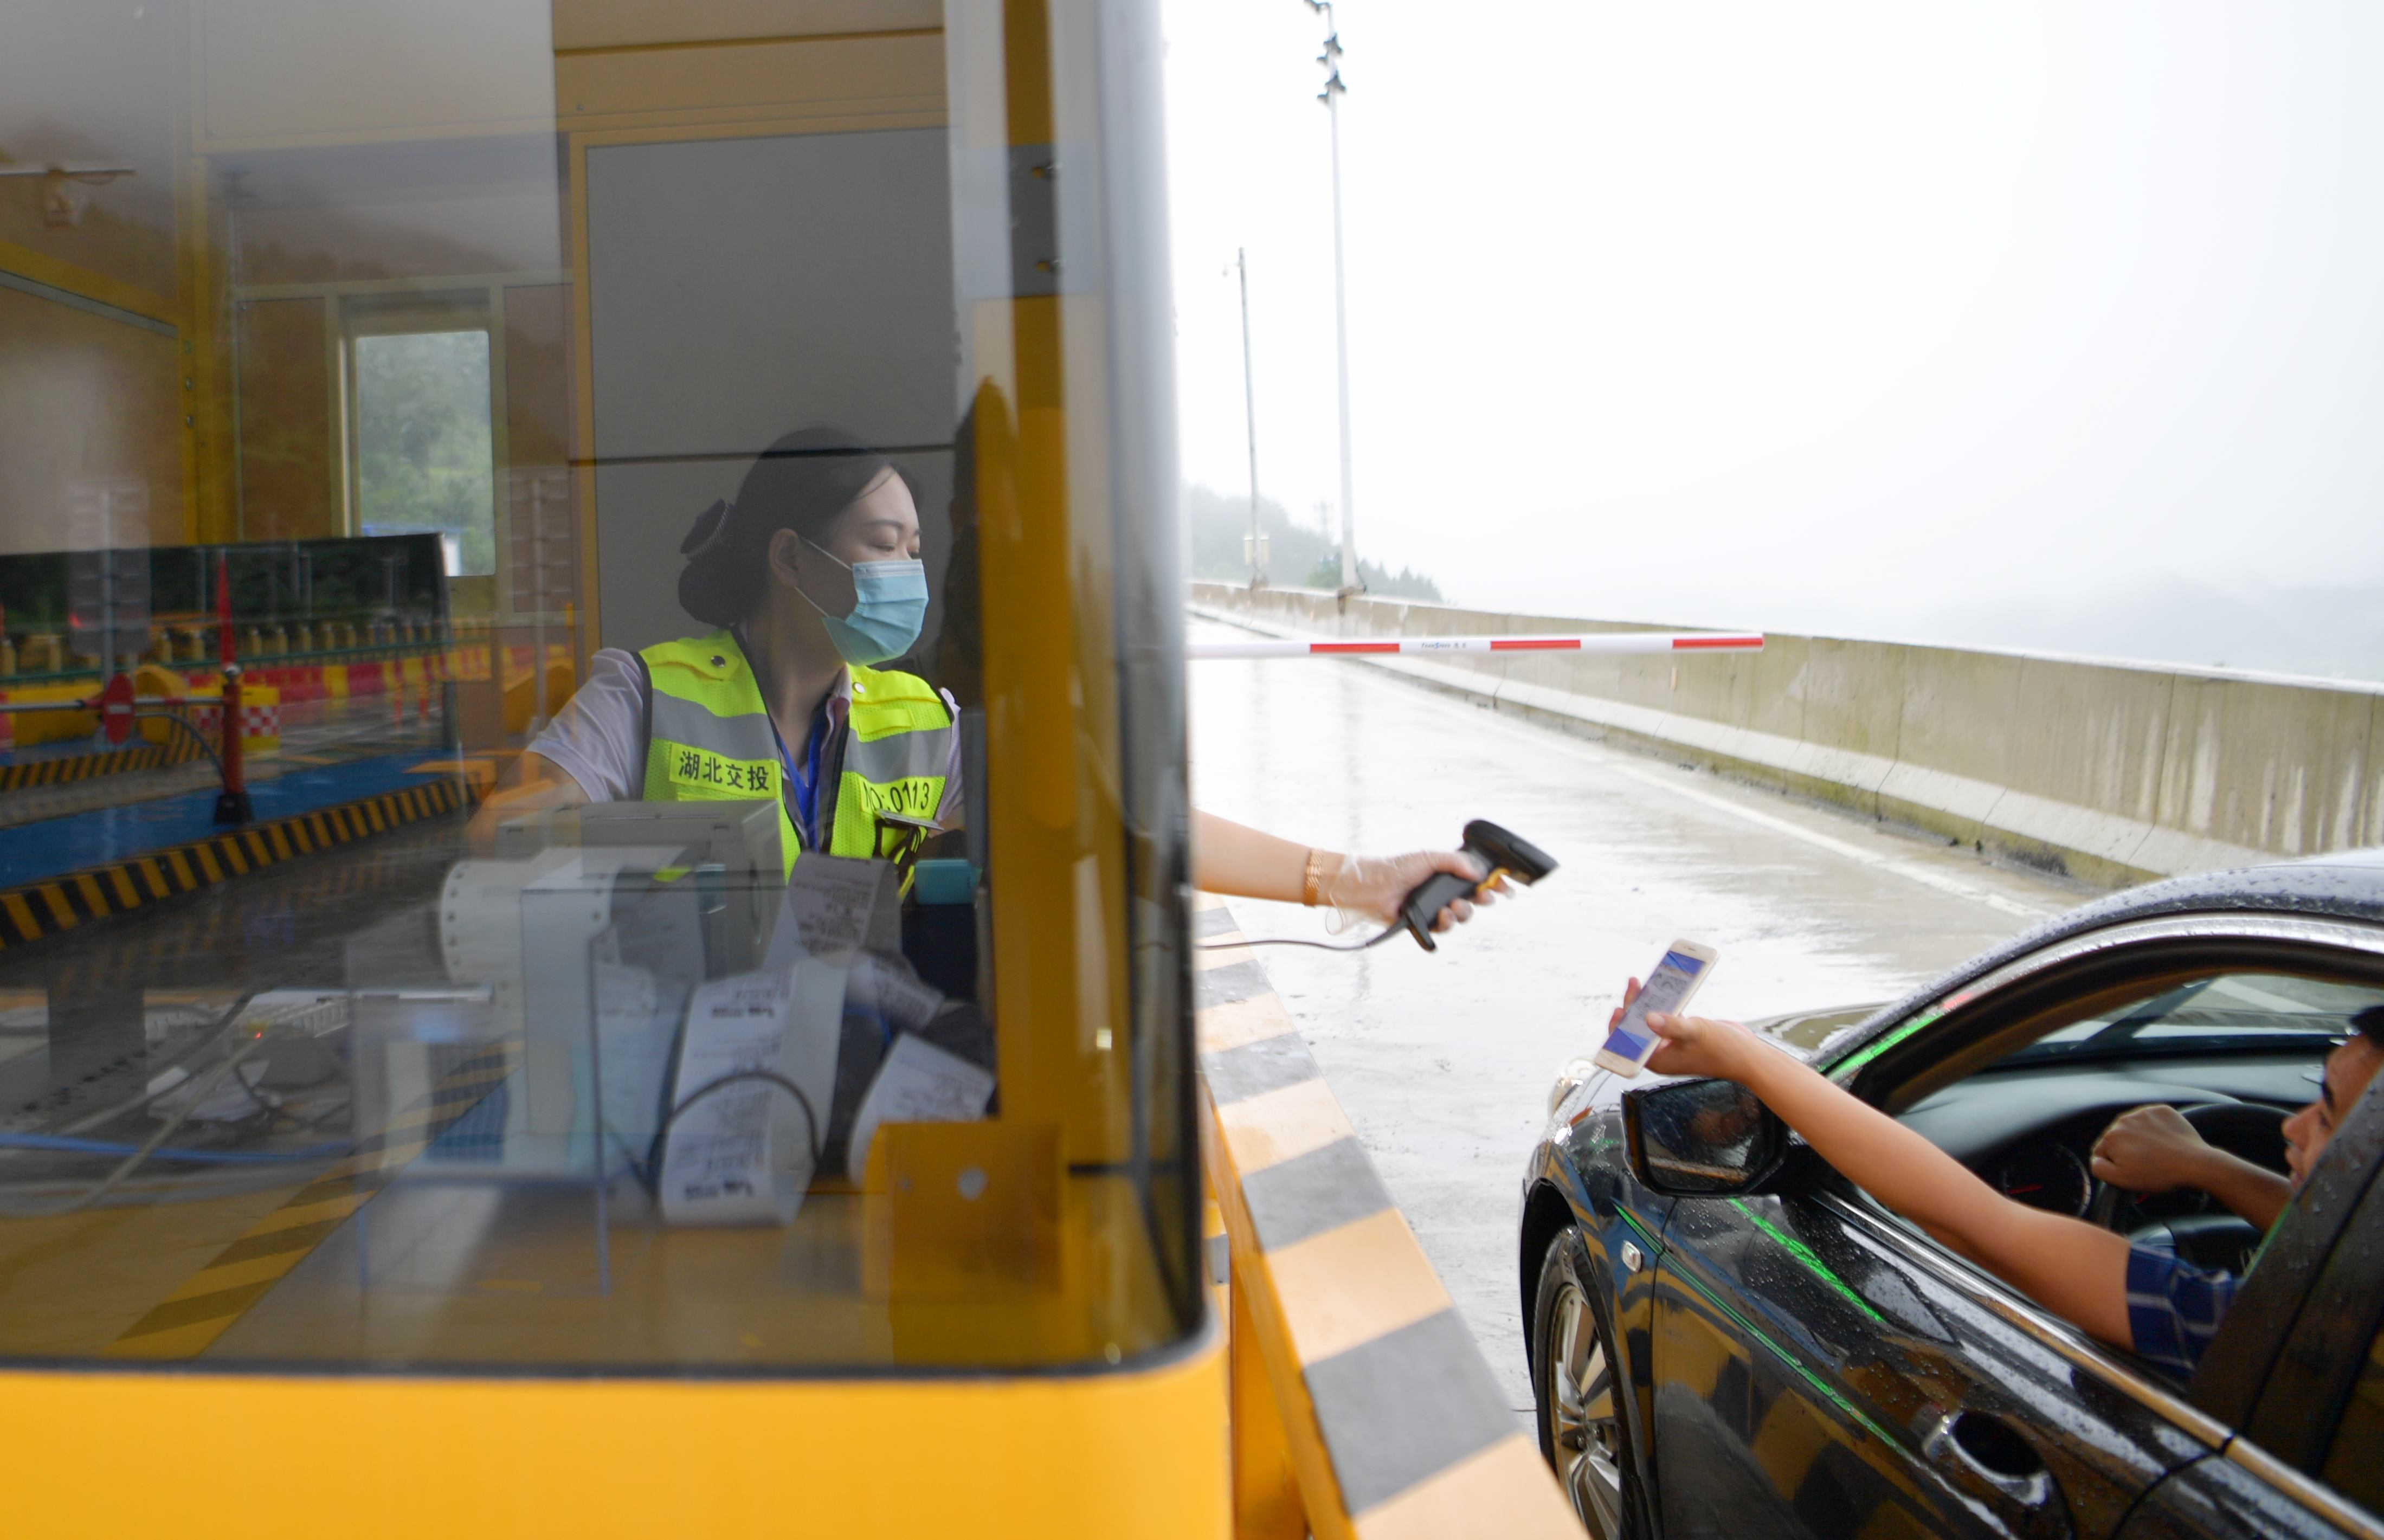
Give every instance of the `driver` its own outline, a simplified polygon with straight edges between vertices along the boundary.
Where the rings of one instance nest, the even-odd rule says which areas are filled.
[[[2090,1333],[2182,1376],[2190,1376],[2232,1300],[2240,1281],[2232,1274],[2204,1270],[2080,1220],[2029,1207],[2003,1195],[1919,1134],[1852,1096],[1787,1052],[1769,1047],[1736,1023],[1650,1012],[1646,1025],[1664,1040],[1646,1065],[1660,1074],[1727,1078],[1751,1089],[1839,1173],[1944,1244]],[[2353,1015],[2353,1035],[2328,1054],[2319,1096],[2284,1124],[2291,1191],[2300,1188],[2339,1125],[2384,1064],[2384,1005]],[[2120,1153],[2133,1153],[2146,1121],[2131,1127]],[[1626,1002],[1639,992],[1634,979],[1626,992]]]

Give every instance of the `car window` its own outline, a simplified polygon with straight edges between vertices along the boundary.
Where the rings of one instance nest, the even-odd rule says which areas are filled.
[[[2006,1058],[2005,1064],[2110,1058],[2136,1058],[2166,1052],[2319,1049],[2352,1032],[2348,1017],[2384,998],[2375,987],[2273,974],[2230,973],[2192,980],[2148,998],[2058,1028]]]
[[[1912,1099],[1894,1107],[1902,1121],[2018,1202],[2082,1217],[2095,1196],[2089,1161],[2093,1142],[2118,1114],[2151,1102],[2211,1105],[2193,1113],[2203,1138],[2241,1159],[2280,1174],[2285,1168],[2280,1120],[2316,1094],[2313,1077],[2334,1045],[2353,1031],[2351,1016],[2384,1002],[2384,986],[2257,970],[2213,969],[2195,977],[2172,972],[2129,986],[2091,980],[2063,1003],[2044,1003],[2002,1029],[2000,1044],[2036,1036],[1998,1054],[1996,1038],[1942,1054],[1904,1083]],[[2185,1248],[2200,1265],[2234,1269],[2258,1238],[2250,1225],[2225,1223],[2225,1211],[2200,1191],[2120,1197],[2109,1223],[2127,1229],[2192,1218],[2198,1225]]]

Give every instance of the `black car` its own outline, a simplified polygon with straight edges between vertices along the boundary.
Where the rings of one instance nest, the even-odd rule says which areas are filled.
[[[2190,1383],[2088,1336],[1884,1210],[1824,1163],[1745,1090],[1723,1080],[1619,1081],[1577,1061],[1558,1082],[1524,1183],[1520,1279],[1543,1448],[1595,1535],[2128,1537],[2384,1534],[2384,1075],[2355,1108],[2266,1243],[2252,1226],[2191,1192],[2143,1198],[2097,1186],[2087,1172],[2090,1144],[2117,1112],[2154,1101],[2174,1104],[2214,1143],[2282,1171],[2281,1120],[2316,1094],[2311,1078],[2356,1011],[2384,1000],[2384,851],[2159,882],[2090,904],[1987,953],[1894,1005],[1786,1016],[1753,1025],[1869,1101],[1905,1120],[2008,1194],[2250,1274]]]

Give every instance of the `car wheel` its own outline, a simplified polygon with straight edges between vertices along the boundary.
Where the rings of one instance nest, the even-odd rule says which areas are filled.
[[[1533,1373],[1542,1450],[1590,1534],[1599,1540],[1623,1540],[1639,1535],[1638,1496],[1619,1410],[1621,1382],[1609,1351],[1602,1314],[1594,1300],[1594,1272],[1580,1228],[1567,1226],[1546,1252],[1537,1289],[1533,1338]]]

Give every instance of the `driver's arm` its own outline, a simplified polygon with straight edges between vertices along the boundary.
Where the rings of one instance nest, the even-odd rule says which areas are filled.
[[[467,833],[471,850],[484,856],[493,849],[496,828],[506,819],[549,808],[584,804],[593,801],[568,772],[535,751],[524,751],[474,815]]]
[[[2126,1294],[2130,1245],[2118,1235],[2079,1220],[2030,1208],[2006,1198],[1920,1135],[1847,1093],[1792,1056],[1765,1045],[1734,1023],[1651,1013],[1647,1025],[1666,1040],[1647,1064],[1658,1073],[1723,1077],[1746,1086],[1835,1169],[1894,1211],[2098,1338],[2129,1349],[2135,1346]]]
[[[2231,1211],[2265,1232],[2272,1226],[2291,1198],[2289,1179],[2208,1144],[2176,1109],[2163,1103],[2137,1108],[2115,1119],[2092,1148],[2092,1172],[2096,1178],[2127,1190],[2150,1194],[2188,1187],[2206,1192]]]

